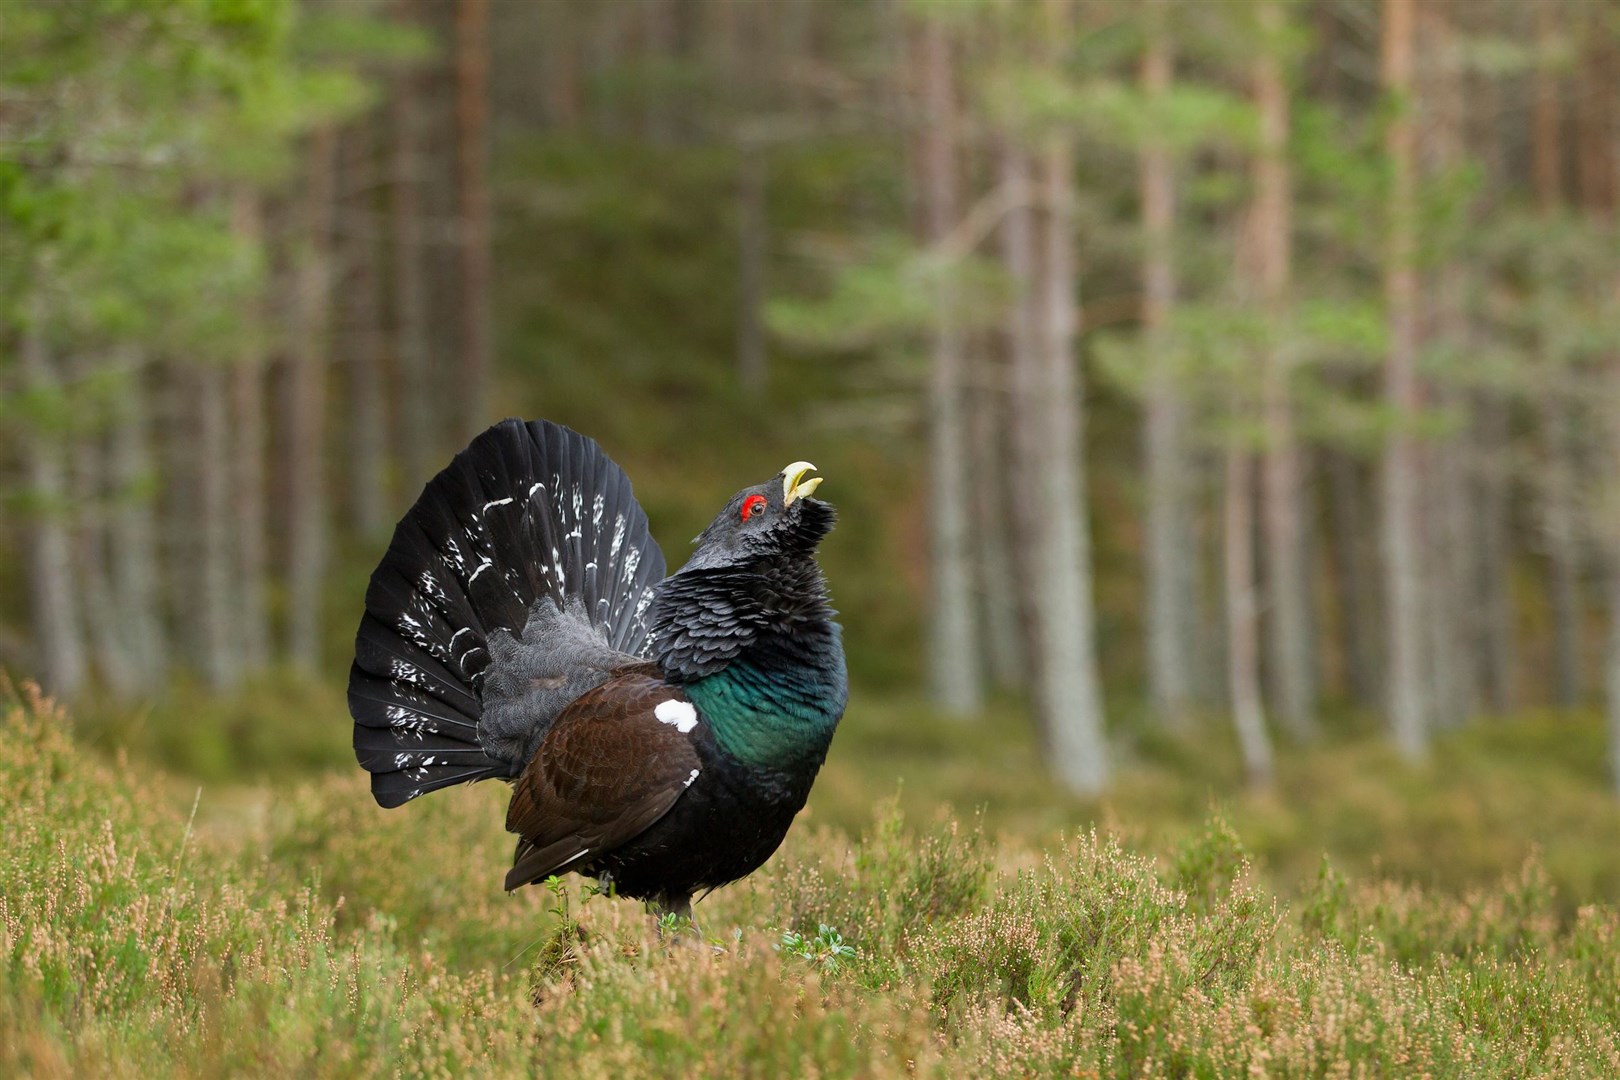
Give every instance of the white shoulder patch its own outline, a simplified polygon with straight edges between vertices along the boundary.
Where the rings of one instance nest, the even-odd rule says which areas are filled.
[[[661,722],[674,725],[682,733],[690,732],[697,724],[696,708],[690,703],[671,699],[660,703],[655,707],[654,715]]]

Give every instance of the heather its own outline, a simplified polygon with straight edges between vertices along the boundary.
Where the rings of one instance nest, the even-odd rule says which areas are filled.
[[[499,792],[488,786],[449,793],[394,814],[371,807],[358,772],[270,784],[198,783],[139,756],[84,754],[63,711],[32,697],[8,706],[0,764],[7,857],[0,864],[0,1067],[11,1075],[519,1075],[786,1075],[883,1076],[1608,1075],[1620,1064],[1620,913],[1600,896],[1572,896],[1532,851],[1499,877],[1468,888],[1341,871],[1329,857],[1305,880],[1286,882],[1255,862],[1225,817],[1161,825],[1173,843],[1123,841],[1110,826],[1008,831],[971,812],[905,812],[899,798],[874,798],[854,831],[815,819],[839,814],[816,804],[766,870],[697,904],[698,927],[659,926],[634,903],[597,894],[574,879],[508,896],[497,888],[509,840],[499,829]]]

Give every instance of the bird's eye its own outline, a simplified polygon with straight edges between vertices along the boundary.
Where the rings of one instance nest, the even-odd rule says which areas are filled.
[[[742,505],[740,515],[742,521],[746,522],[756,513],[764,509],[767,501],[763,495],[754,494],[747,497]]]

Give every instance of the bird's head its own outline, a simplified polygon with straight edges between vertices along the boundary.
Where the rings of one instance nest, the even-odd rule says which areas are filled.
[[[836,516],[832,505],[811,497],[823,478],[806,476],[816,468],[808,462],[798,460],[766,482],[739,490],[710,524],[694,541],[695,551],[680,572],[749,566],[776,557],[810,557],[834,525]]]

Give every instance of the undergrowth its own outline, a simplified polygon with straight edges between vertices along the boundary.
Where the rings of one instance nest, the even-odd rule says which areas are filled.
[[[359,775],[280,785],[256,798],[214,796],[143,764],[83,751],[61,713],[35,699],[9,707],[0,753],[0,836],[0,1075],[633,1075],[1046,1076],[1421,1075],[1604,1076],[1620,1074],[1620,917],[1611,905],[1569,905],[1535,857],[1491,885],[1456,892],[1350,874],[1324,862],[1299,896],[1282,897],[1255,872],[1238,831],[1218,816],[1155,856],[1099,828],[1029,845],[950,818],[920,825],[891,800],[858,836],[804,822],[765,871],[698,904],[696,926],[659,926],[633,902],[598,894],[572,879],[506,897],[498,886],[508,840],[499,828],[499,791],[472,788],[390,815],[372,808]]]

